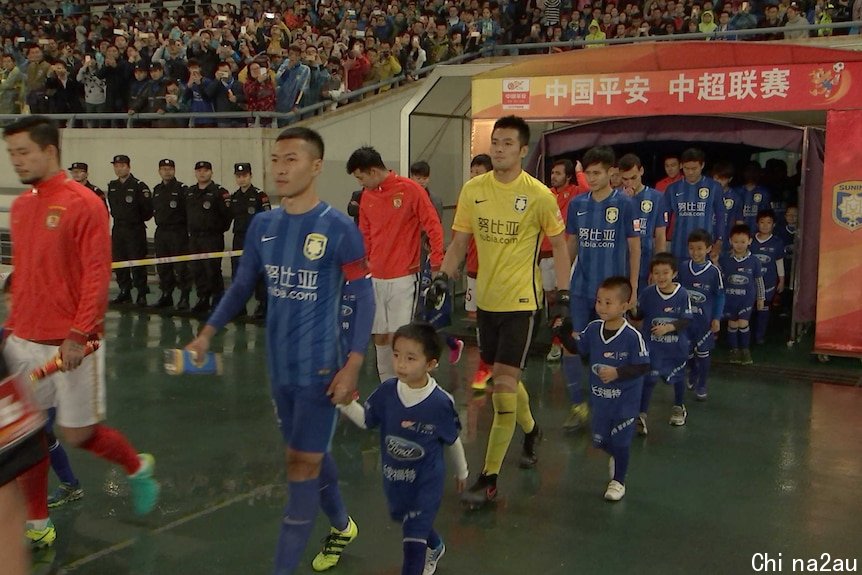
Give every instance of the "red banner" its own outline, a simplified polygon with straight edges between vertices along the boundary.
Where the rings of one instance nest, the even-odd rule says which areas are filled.
[[[838,355],[862,355],[862,165],[859,161],[858,140],[858,128],[862,123],[862,111],[830,111],[827,115],[826,148],[822,202],[815,349],[818,353]],[[811,281],[805,277],[800,281]]]
[[[713,114],[766,111],[770,112],[821,109],[845,109],[862,108],[862,87],[852,88],[853,82],[862,82],[862,62],[840,62],[833,62],[677,70],[667,70],[579,75],[571,75],[500,78],[478,78],[473,81],[473,118],[494,118],[513,113],[526,118],[545,119],[682,114]]]

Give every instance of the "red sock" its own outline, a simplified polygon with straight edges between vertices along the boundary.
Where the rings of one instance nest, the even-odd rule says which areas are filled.
[[[552,344],[554,345],[561,346],[562,344],[560,338],[557,336],[553,336],[552,340]]]
[[[491,371],[491,367],[480,358],[479,363],[478,370],[481,371]]]
[[[132,475],[139,469],[140,465],[137,452],[124,435],[112,428],[97,423],[94,428],[94,433],[81,447],[97,456],[119,465],[123,467],[128,475]]]
[[[40,520],[49,518],[47,502],[49,459],[47,456],[19,476],[17,480],[19,486],[26,500],[27,510],[29,520]]]

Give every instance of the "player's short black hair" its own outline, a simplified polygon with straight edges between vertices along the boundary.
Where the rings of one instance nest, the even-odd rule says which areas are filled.
[[[598,289],[616,290],[622,302],[628,302],[631,298],[633,290],[629,279],[623,276],[612,276],[603,280]]]
[[[526,121],[522,118],[514,115],[510,115],[501,118],[496,121],[493,128],[492,133],[499,129],[514,129],[518,131],[519,143],[523,146],[529,145],[530,137],[530,128]]]
[[[733,164],[729,162],[725,161],[720,161],[715,163],[712,169],[712,174],[713,178],[718,177],[730,179],[734,177],[735,172]]]
[[[701,149],[697,148],[687,148],[683,153],[680,159],[681,163],[692,162],[696,162],[705,163],[705,154]]]
[[[363,146],[354,151],[350,156],[348,160],[346,169],[348,174],[352,174],[358,170],[360,171],[367,172],[374,168],[385,170],[386,166],[379,152],[371,146]]]
[[[708,247],[709,247],[713,244],[711,234],[707,230],[703,229],[696,229],[690,233],[687,239],[687,244],[702,242]]]
[[[434,360],[439,361],[442,351],[440,340],[434,327],[430,323],[417,321],[402,326],[397,329],[393,336],[392,345],[400,338],[405,338],[420,343],[423,349],[424,354],[427,360]]]
[[[413,175],[426,178],[430,177],[431,170],[429,163],[423,160],[415,162],[410,165],[410,174]]]
[[[562,164],[565,173],[568,178],[571,178],[574,174],[574,165],[571,160],[565,159],[558,159],[552,164],[552,168]]]
[[[60,140],[59,131],[55,123],[50,119],[44,116],[34,115],[27,116],[6,126],[3,131],[3,137],[6,138],[21,133],[28,133],[30,138],[43,150],[49,146],[54,146],[58,151],[58,156],[60,148]]]
[[[678,161],[680,160],[680,156],[678,154],[674,153],[668,153],[670,154],[666,154],[663,158],[663,162],[669,159],[674,159]]]
[[[609,169],[616,164],[616,157],[613,149],[607,146],[596,146],[587,151],[583,157],[582,162],[584,169],[586,169],[595,164],[601,164],[605,169]]]
[[[771,218],[774,223],[776,220],[776,215],[774,210],[768,208],[759,211],[756,216],[756,221],[759,223],[761,219],[767,218]]]
[[[751,235],[751,231],[748,225],[744,224],[736,224],[731,228],[730,233],[728,237],[732,237],[736,235],[742,234],[748,236],[750,239]]]
[[[666,252],[659,252],[653,256],[650,262],[650,272],[658,265],[669,265],[675,273],[678,269],[677,258],[672,253]]]
[[[493,167],[491,157],[487,154],[479,154],[472,158],[470,165],[471,168],[475,166],[482,166],[486,169],[486,173],[492,171]]]
[[[318,159],[323,159],[325,149],[323,140],[319,133],[312,129],[301,127],[294,127],[283,130],[277,137],[275,142],[297,139],[302,140],[310,144],[316,150]]]
[[[643,167],[640,158],[636,155],[632,153],[628,153],[621,157],[618,162],[618,166],[620,171],[628,171],[634,168],[638,168],[639,169]]]

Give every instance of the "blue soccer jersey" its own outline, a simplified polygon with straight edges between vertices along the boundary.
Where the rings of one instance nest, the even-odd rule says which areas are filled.
[[[687,290],[681,284],[675,284],[672,292],[668,294],[661,292],[656,285],[652,285],[642,292],[638,300],[638,308],[643,319],[642,332],[649,348],[653,365],[668,358],[687,358],[689,353],[689,344],[688,329],[675,330],[663,335],[653,334],[652,328],[681,320],[685,320],[690,323],[693,318],[692,308]]]
[[[761,240],[756,234],[750,247],[751,252],[759,261],[761,265],[766,296],[766,300],[771,298],[777,286],[778,280],[778,271],[777,264],[779,260],[783,260],[785,248],[784,243],[779,236],[775,234],[771,234],[766,238]]]
[[[403,514],[410,512],[426,512],[433,518],[442,497],[445,481],[444,446],[451,445],[458,439],[461,427],[452,396],[443,391],[432,378],[428,385],[433,387],[427,397],[411,407],[406,407],[398,387],[407,385],[394,378],[381,384],[368,398],[365,404],[365,419],[368,429],[380,427],[381,452],[383,468],[384,490],[393,518],[400,519]]]
[[[790,277],[791,273],[795,246],[795,241],[797,230],[797,226],[784,223],[783,225],[776,227],[775,233],[780,237],[784,244],[784,255],[785,275]]]
[[[704,229],[712,235],[714,241],[723,240],[725,236],[726,222],[723,187],[711,178],[703,176],[694,185],[683,179],[671,184],[665,192],[666,208],[673,221],[673,231],[671,241],[671,251],[679,262],[688,257],[687,237],[695,230]]]
[[[749,227],[753,235],[757,230],[757,215],[760,211],[771,208],[770,192],[759,185],[749,190],[745,186],[735,189],[742,201],[742,221]]]
[[[224,297],[225,305],[220,305],[208,322],[217,328],[222,327],[246,301],[259,278],[263,276],[268,292],[268,310],[266,324],[269,369],[274,385],[303,387],[328,383],[345,362],[348,351],[342,332],[342,310],[348,309],[350,302],[343,301],[343,292],[346,281],[358,280],[367,276],[364,245],[360,233],[351,219],[322,201],[306,214],[290,215],[281,208],[258,214],[253,218],[247,232],[240,264],[233,284]]]
[[[725,209],[725,229],[729,230],[738,222],[743,221],[742,214],[742,200],[736,190],[732,188],[724,189],[723,198]],[[729,250],[730,241],[725,242],[724,249]]]
[[[762,267],[759,260],[748,251],[742,258],[731,255],[723,256],[720,260],[720,268],[725,277],[726,304],[725,308],[726,314],[733,318],[737,311],[741,310],[751,312],[752,307],[757,299],[765,299],[765,291],[762,273]]]
[[[604,320],[596,320],[589,323],[584,331],[580,334],[577,346],[579,354],[587,360],[590,367],[589,382],[591,393],[591,406],[600,417],[618,420],[637,416],[639,412],[643,380],[643,376],[626,380],[615,380],[604,384],[597,373],[601,367],[619,368],[626,365],[650,364],[649,352],[643,337],[632,325],[626,322],[614,332],[606,333]]]
[[[638,223],[636,229],[641,233],[641,257],[639,290],[647,285],[647,280],[650,274],[650,262],[655,253],[655,233],[657,228],[666,228],[668,224],[668,218],[663,194],[650,187],[645,187],[632,198]]]
[[[566,233],[578,238],[578,250],[574,271],[572,275],[570,291],[575,296],[593,300],[602,281],[611,276],[629,276],[628,239],[640,235],[636,228],[639,223],[630,198],[618,191],[614,191],[603,201],[594,201],[592,193],[580,195],[569,203],[566,221]]]
[[[693,317],[688,332],[695,348],[705,351],[712,349],[713,339],[711,329],[711,321],[722,318],[724,295],[724,284],[720,270],[707,259],[703,264],[697,264],[691,260],[686,261],[681,265],[676,279],[688,292]]]

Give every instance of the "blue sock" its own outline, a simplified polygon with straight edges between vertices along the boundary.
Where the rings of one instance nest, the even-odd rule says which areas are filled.
[[[76,486],[80,483],[79,482],[73,471],[66,451],[56,438],[51,435],[49,450],[50,460],[51,467],[61,482]]]
[[[727,338],[729,347],[733,350],[739,348],[738,328],[734,327],[727,327]]]
[[[696,391],[701,392],[706,392],[707,386],[707,380],[711,365],[711,357],[708,351],[705,356],[698,354],[695,359],[695,363],[697,364],[698,377],[695,384]]]
[[[683,375],[683,370],[681,370],[674,374],[671,378],[674,391],[674,405],[678,405],[680,406],[684,405],[685,385],[685,381]]]
[[[746,349],[750,348],[750,342],[751,338],[750,327],[746,326],[747,327],[740,327],[738,331],[739,343],[740,349]]]
[[[459,341],[455,337],[450,335],[446,335],[445,338],[446,343],[450,350],[453,350],[457,349],[457,341]]]
[[[653,391],[657,382],[657,377],[649,373],[644,379],[640,409],[640,413],[647,413]]]
[[[291,481],[289,499],[288,503],[284,511],[275,560],[275,575],[292,575],[301,559],[311,533],[320,505],[320,482],[318,477],[310,480],[298,482]]]
[[[624,485],[629,463],[630,450],[630,446],[611,446],[611,454],[614,458],[614,475],[613,479]]]
[[[696,356],[691,356],[688,360],[686,366],[688,370],[689,374],[689,382],[693,385],[698,381],[699,377],[699,366],[696,360]]]
[[[337,467],[331,453],[326,453],[323,459],[319,478],[320,500],[320,507],[329,519],[331,526],[340,531],[344,531],[348,526],[348,515],[340,493],[338,485],[338,474]]]
[[[756,332],[755,336],[756,342],[760,343],[764,342],[768,327],[770,315],[770,310],[768,309],[757,311]]]
[[[404,560],[402,568],[402,575],[422,575],[424,570],[427,546],[427,542],[413,539],[403,541],[403,546]]]
[[[570,400],[573,405],[584,402],[584,394],[581,383],[582,373],[583,369],[580,357],[576,355],[564,355],[562,359],[562,364]]]
[[[437,549],[442,543],[442,539],[436,531],[432,528],[427,540],[427,547],[431,549]]]

